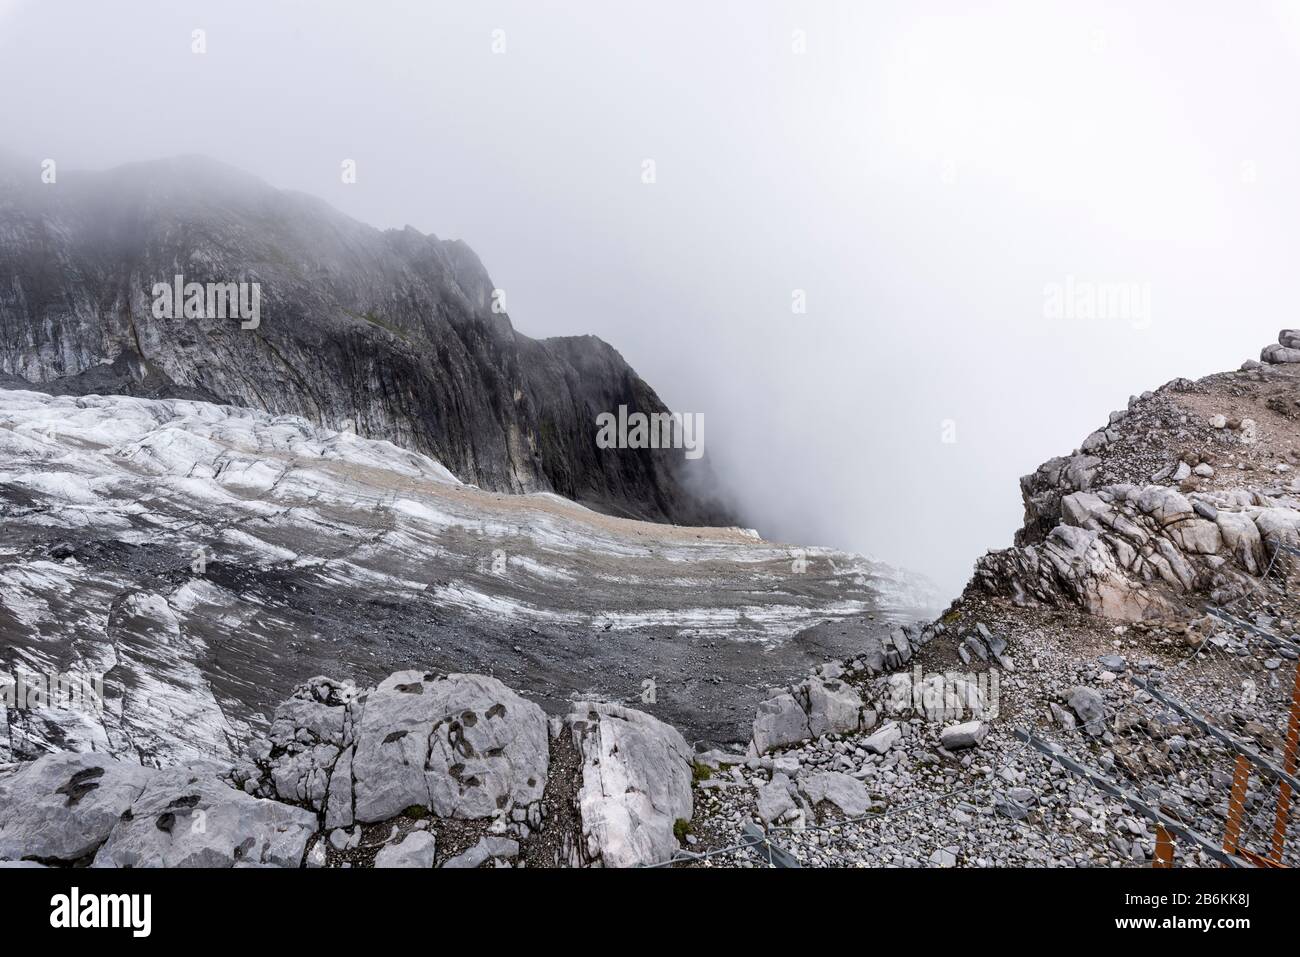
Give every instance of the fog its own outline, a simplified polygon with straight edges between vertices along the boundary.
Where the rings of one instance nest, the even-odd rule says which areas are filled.
[[[361,221],[463,239],[483,258],[519,330],[534,336],[593,333],[613,343],[674,410],[705,415],[709,458],[751,523],[776,540],[842,546],[924,572],[954,594],[983,550],[1008,544],[1022,517],[1017,478],[1051,456],[1070,452],[1134,392],[1236,366],[1296,319],[1292,311],[1300,169],[1300,12],[1295,4],[818,2],[489,3],[0,2],[0,145],[33,165],[51,157],[65,170],[199,152],[245,168],[277,186],[315,193]],[[1134,290],[1129,310],[1094,316],[1049,304],[1065,288]],[[356,183],[342,183],[341,163],[355,160]]]

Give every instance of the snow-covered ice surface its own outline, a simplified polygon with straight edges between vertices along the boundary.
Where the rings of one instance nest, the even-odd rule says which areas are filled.
[[[298,682],[319,673],[369,683],[400,668],[492,673],[554,710],[579,694],[632,701],[701,740],[737,739],[768,685],[786,682],[824,659],[850,653],[864,633],[933,612],[937,597],[921,582],[885,565],[839,551],[774,545],[743,529],[665,526],[605,516],[551,494],[508,496],[462,484],[438,462],[387,443],[320,429],[302,419],[204,403],[111,396],[68,397],[0,390],[0,682],[13,675],[104,674],[103,709],[0,708],[0,761],[53,748],[105,750],[160,764],[198,753],[222,757],[233,754]],[[654,682],[654,703],[641,699],[648,680]]]

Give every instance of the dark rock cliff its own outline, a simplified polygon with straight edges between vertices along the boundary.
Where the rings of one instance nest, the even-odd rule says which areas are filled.
[[[0,157],[0,387],[32,387],[58,393],[195,398],[302,416],[332,428],[344,427],[430,454],[465,481],[500,492],[552,491],[617,514],[681,524],[735,524],[735,518],[710,493],[707,459],[688,461],[681,450],[599,450],[595,417],[622,404],[647,413],[666,411],[662,402],[613,348],[593,336],[535,340],[515,332],[506,314],[492,311],[492,282],[470,247],[407,229],[382,231],[352,220],[316,198],[276,189],[231,167],[198,157],[134,164],[103,172],[60,172],[57,184],[41,184],[38,173]],[[260,325],[245,330],[237,318],[156,318],[152,288],[180,273],[187,283],[257,282],[261,291]]]

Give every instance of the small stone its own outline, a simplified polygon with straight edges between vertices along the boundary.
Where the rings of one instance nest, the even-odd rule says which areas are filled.
[[[1105,730],[1104,725],[1106,714],[1104,700],[1099,693],[1092,689],[1079,685],[1071,692],[1068,703],[1083,724],[1086,733],[1093,736],[1098,736]]]
[[[940,735],[940,743],[947,751],[956,751],[978,746],[983,740],[987,733],[989,727],[983,722],[977,720],[949,726],[943,729]]]
[[[426,831],[412,831],[401,842],[384,846],[377,854],[374,864],[375,868],[432,868],[435,856],[436,844],[434,836]]]
[[[519,852],[519,844],[514,840],[497,837],[484,837],[470,849],[444,862],[440,867],[454,869],[474,869],[491,860],[510,860],[516,858]]]
[[[957,861],[956,853],[951,849],[945,848],[935,850],[929,859],[933,866],[946,868],[955,866]]]
[[[892,746],[902,738],[902,732],[896,722],[890,721],[863,741],[863,747],[869,751],[879,755],[886,754]]]

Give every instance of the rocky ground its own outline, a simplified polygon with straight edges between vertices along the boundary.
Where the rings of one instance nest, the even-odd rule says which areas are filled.
[[[188,761],[160,770],[94,752],[55,752],[34,761],[0,767],[0,865],[64,867],[331,867],[630,866],[671,856],[692,813],[692,752],[679,732],[649,715],[610,703],[580,702],[555,719],[492,677],[400,672],[361,692],[350,684],[320,677],[304,684],[276,710],[269,737],[255,742],[248,759],[230,764],[209,760]]]
[[[773,738],[760,728],[782,695],[761,706],[749,751],[711,754],[689,841],[695,866],[767,866],[761,847],[747,846],[746,824],[761,826],[772,842],[808,866],[1131,866],[1151,863],[1155,842],[1154,823],[1015,737],[1014,730],[1029,731],[1105,775],[1140,800],[1221,845],[1236,754],[1138,684],[1148,684],[1280,765],[1284,763],[1297,655],[1296,557],[1284,549],[1300,543],[1300,497],[1294,470],[1300,463],[1300,352],[1300,335],[1285,330],[1259,362],[1196,382],[1179,380],[1133,399],[1069,456],[1051,461],[1022,481],[1027,515],[1014,547],[982,558],[967,592],[940,618],[941,640],[924,642],[904,672],[883,676],[852,658],[844,665],[843,720],[823,735],[804,727]],[[1263,855],[1272,850],[1279,788],[1255,771],[1245,798],[1241,846]],[[1175,862],[1218,866],[1197,845],[1178,839]],[[1206,614],[1213,607],[1282,638],[1279,643]],[[1300,828],[1291,821],[1280,860],[1295,864]]]
[[[549,719],[536,704],[486,676],[397,673],[363,694],[344,681],[313,678],[277,710],[266,737],[232,760],[160,771],[95,755],[57,755],[0,768],[0,860],[111,866],[192,862],[321,866],[770,866],[1138,866],[1152,864],[1156,846],[1155,813],[1174,829],[1177,866],[1218,866],[1230,817],[1241,822],[1233,861],[1299,862],[1300,828],[1291,819],[1275,832],[1280,791],[1262,765],[1284,765],[1298,729],[1288,723],[1300,650],[1296,555],[1300,545],[1300,491],[1294,478],[1300,333],[1284,332],[1262,363],[1193,383],[1180,380],[1135,399],[1073,453],[1025,478],[1026,521],[1012,548],[982,557],[967,591],[938,618],[874,628],[861,612],[812,624],[796,614],[797,635],[830,657],[794,681],[754,693],[742,734],[723,746],[688,745],[655,704],[569,702]],[[1229,800],[1238,753],[1194,718],[1258,755],[1236,809]],[[1023,740],[1026,734],[1103,777],[1107,791]],[[194,837],[195,809],[222,823],[218,837]],[[755,614],[779,635],[784,618]]]

